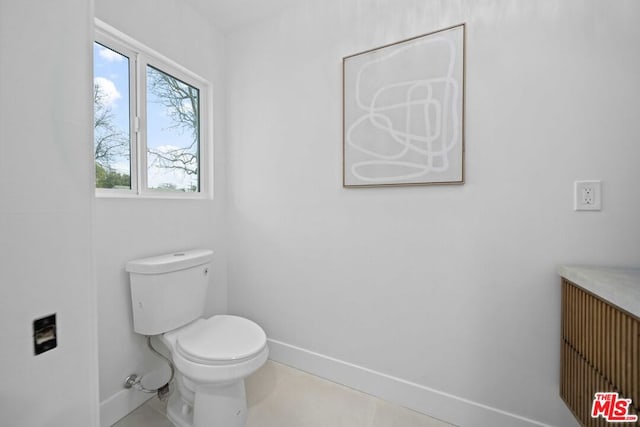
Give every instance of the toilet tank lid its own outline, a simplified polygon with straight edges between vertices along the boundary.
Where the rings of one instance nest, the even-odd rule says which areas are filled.
[[[147,274],[159,274],[177,271],[208,263],[212,260],[213,251],[208,249],[195,249],[193,250],[188,250],[130,261],[126,265],[125,270],[130,273]]]

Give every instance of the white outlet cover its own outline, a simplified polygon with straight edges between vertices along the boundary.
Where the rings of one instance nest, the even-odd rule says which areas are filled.
[[[574,182],[574,211],[600,211],[602,208],[602,198],[601,181],[597,180],[582,180]]]

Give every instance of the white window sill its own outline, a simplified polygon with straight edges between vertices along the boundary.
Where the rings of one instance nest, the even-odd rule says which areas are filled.
[[[95,198],[114,199],[158,199],[181,200],[212,200],[213,196],[206,193],[174,193],[158,191],[159,192],[148,192],[141,194],[128,191],[108,190],[104,190],[96,189],[95,194]]]

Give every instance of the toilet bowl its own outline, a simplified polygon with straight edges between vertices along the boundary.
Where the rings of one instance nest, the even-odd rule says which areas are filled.
[[[172,394],[167,407],[167,416],[177,427],[206,426],[245,426],[247,413],[244,379],[262,366],[268,358],[268,350],[265,333],[257,324],[245,318],[226,315],[217,315],[206,319],[199,319],[185,326],[164,334],[160,338],[170,351],[177,371],[175,383],[177,390]]]
[[[244,379],[258,369],[266,362],[269,353],[264,330],[252,321],[238,316],[226,315],[216,315],[207,318],[203,317],[206,292],[208,285],[212,254],[211,250],[192,250],[127,262],[126,270],[130,273],[134,331],[146,335],[157,335],[170,352],[176,371],[174,389],[167,406],[167,417],[178,427],[245,427],[247,410]]]

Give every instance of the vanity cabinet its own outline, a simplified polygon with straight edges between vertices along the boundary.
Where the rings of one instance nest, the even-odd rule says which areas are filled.
[[[598,280],[594,285],[593,276],[588,280],[579,274],[572,274],[568,267],[559,271],[562,277],[561,362],[560,395],[574,415],[583,426],[601,426],[612,425],[602,417],[592,418],[591,413],[595,392],[617,392],[621,398],[631,399],[630,414],[640,414],[640,318],[636,309],[640,309],[640,280],[634,283],[635,275],[640,279],[640,271],[631,270],[631,279],[616,289],[614,284],[607,284],[605,280],[620,280],[622,276],[614,274],[597,276]],[[640,425],[639,422],[620,425]]]

